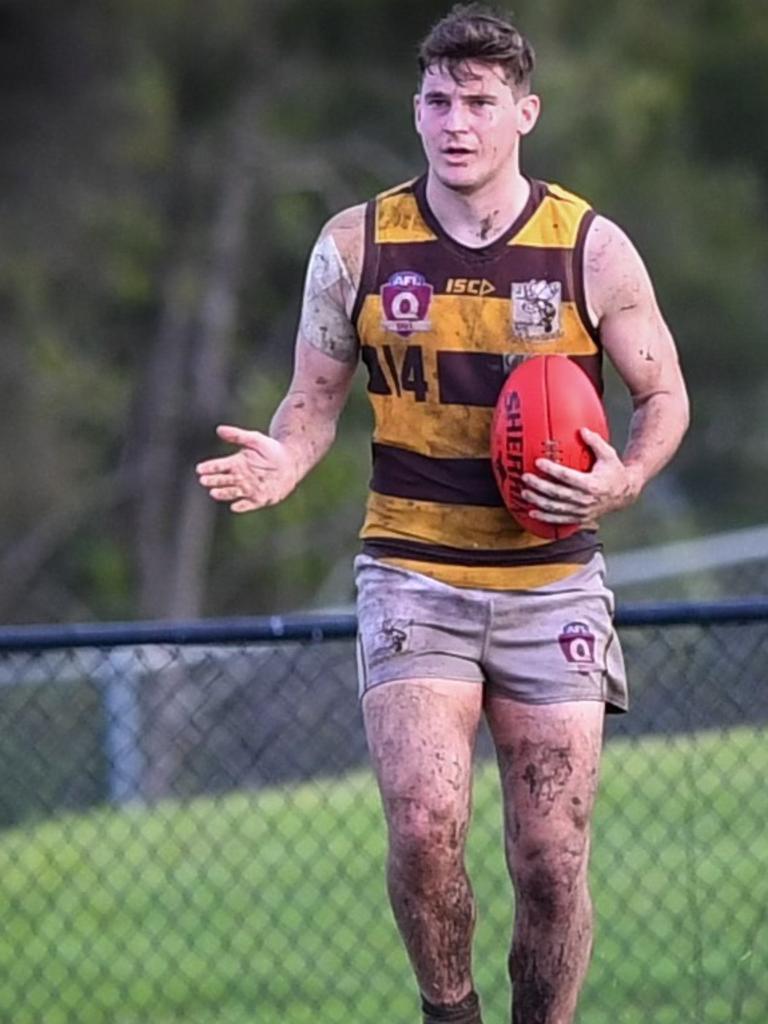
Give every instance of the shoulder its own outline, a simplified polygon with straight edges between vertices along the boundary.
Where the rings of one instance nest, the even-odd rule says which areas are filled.
[[[359,203],[339,211],[324,224],[320,232],[314,249],[313,258],[322,262],[329,260],[340,264],[350,282],[356,287],[359,283],[365,255],[367,212],[372,203],[377,205],[379,222],[393,216],[399,224],[402,220],[402,212],[399,217],[387,206],[404,199],[414,204],[413,185],[419,179],[412,179],[380,193],[368,202]]]
[[[627,233],[618,224],[604,216],[596,214],[589,227],[586,238],[585,245],[587,258],[592,260],[594,267],[602,266],[619,256],[637,252]]]
[[[366,207],[367,203],[360,203],[344,209],[335,214],[326,222],[321,231],[321,237],[328,234],[333,235],[338,240],[355,234],[364,230]]]
[[[584,258],[584,268],[585,284],[591,306],[599,316],[632,306],[636,306],[645,298],[652,298],[653,291],[649,276],[641,256],[626,231],[613,221],[597,214],[590,225],[585,239]]]
[[[593,216],[592,207],[587,200],[555,183],[534,179],[530,179],[531,195],[529,202],[533,204],[533,213],[523,231],[523,237],[529,236],[533,244],[540,244],[543,239],[552,247],[571,249],[582,248],[585,229]]]
[[[358,281],[361,271],[364,253],[366,204],[362,203],[343,209],[330,218],[321,229],[315,247],[315,258],[326,259],[340,262],[348,278],[353,282]]]
[[[546,196],[562,204],[572,206],[582,213],[589,211],[592,207],[588,200],[574,192],[573,192],[554,182],[543,182],[533,181],[532,186],[542,188]]]

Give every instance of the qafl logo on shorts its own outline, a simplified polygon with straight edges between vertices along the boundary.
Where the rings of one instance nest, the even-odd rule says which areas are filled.
[[[423,275],[412,271],[400,271],[393,274],[381,288],[380,294],[383,314],[382,325],[385,329],[395,332],[404,337],[416,332],[424,332],[433,329],[428,315],[433,293],[433,286],[427,282]]]
[[[576,669],[591,667],[595,665],[595,637],[586,623],[579,621],[574,621],[565,625],[558,639],[563,654],[567,662]]]

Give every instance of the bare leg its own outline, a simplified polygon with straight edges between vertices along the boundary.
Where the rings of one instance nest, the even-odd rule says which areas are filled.
[[[504,795],[506,855],[516,895],[515,927],[509,964],[513,989],[512,1024],[571,1024],[592,951],[592,910],[587,879],[591,817],[597,785],[604,707],[599,702],[573,702],[536,707],[493,696],[487,699],[487,715],[496,746]]]
[[[394,681],[369,691],[364,697],[363,710],[369,747],[382,798],[389,836],[387,879],[392,909],[423,996],[436,1005],[458,1004],[472,992],[471,947],[474,922],[474,900],[464,864],[464,849],[470,814],[471,794],[471,758],[482,705],[482,687],[477,684],[431,680]]]

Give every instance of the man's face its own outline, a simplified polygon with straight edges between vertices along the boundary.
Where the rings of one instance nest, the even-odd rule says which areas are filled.
[[[415,121],[431,171],[446,187],[465,193],[472,193],[505,176],[518,166],[519,137],[529,132],[535,124],[539,109],[538,97],[531,95],[516,98],[499,67],[472,61],[464,66],[460,84],[447,69],[434,65],[426,70],[419,93],[415,96]]]

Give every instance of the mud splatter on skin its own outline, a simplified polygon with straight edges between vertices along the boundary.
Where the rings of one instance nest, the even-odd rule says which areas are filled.
[[[536,867],[531,871],[522,887],[522,892],[529,918],[530,926],[537,927],[542,925],[551,926],[558,920],[561,901],[558,890],[563,887],[563,880],[550,868],[542,864]]]
[[[571,798],[571,805],[569,815],[574,825],[578,831],[583,833],[588,829],[590,821],[590,815],[588,809],[584,807],[583,801],[578,797]]]
[[[509,831],[509,837],[512,843],[516,844],[520,838],[522,825],[519,816],[515,810],[513,810],[511,816],[511,827]]]
[[[507,858],[516,893],[515,931],[508,963],[513,991],[511,1024],[562,1024],[573,1020],[577,998],[591,955],[592,913],[587,881],[590,819],[596,787],[600,741],[599,733],[589,734],[566,718],[557,727],[544,729],[540,723],[524,721],[515,738],[503,733],[496,747],[505,798]]]
[[[457,864],[457,843],[446,842],[442,847],[433,848],[427,864],[420,851],[399,851],[393,847],[388,861],[387,882],[394,915],[418,977],[420,988],[429,999],[450,1001],[463,997],[471,974],[471,946],[475,915],[474,899],[466,870]]]
[[[589,233],[589,244],[586,249],[587,267],[592,273],[599,273],[603,267],[613,256],[612,250],[614,242],[613,233],[607,230],[605,225],[598,220],[593,224]]]
[[[488,215],[481,221],[479,234],[482,241],[486,241],[494,226],[494,221],[499,211],[494,211],[493,213]]]
[[[394,685],[369,691],[363,704],[366,732],[378,779],[389,832],[387,883],[392,909],[423,995],[433,1003],[459,1002],[471,987],[471,949],[475,915],[473,894],[464,863],[464,849],[468,825],[472,743],[480,706],[449,710],[425,685]]]
[[[585,891],[575,890],[563,901],[563,888],[542,873],[538,878],[533,875],[520,895],[516,933],[509,959],[509,972],[513,987],[512,1024],[551,1024],[572,1019],[581,983],[585,975],[591,954],[592,920],[590,901]]]
[[[514,948],[510,958],[510,973],[514,986],[513,999],[512,1024],[550,1024],[551,1018],[550,1014],[554,1003],[555,992],[554,987],[540,972],[535,951],[521,944]]]
[[[536,807],[540,807],[544,804],[552,805],[567,784],[573,773],[571,746],[553,747],[545,743],[532,743],[525,741],[521,747],[520,756],[527,762],[522,774]]]
[[[351,257],[351,252],[344,259],[332,233],[323,233],[314,247],[310,258],[301,313],[300,336],[304,343],[320,351],[339,362],[352,364],[357,361],[358,349],[356,333],[349,319],[349,308],[348,297],[356,291],[347,264]],[[345,238],[344,245],[351,250],[355,247],[349,238]]]

